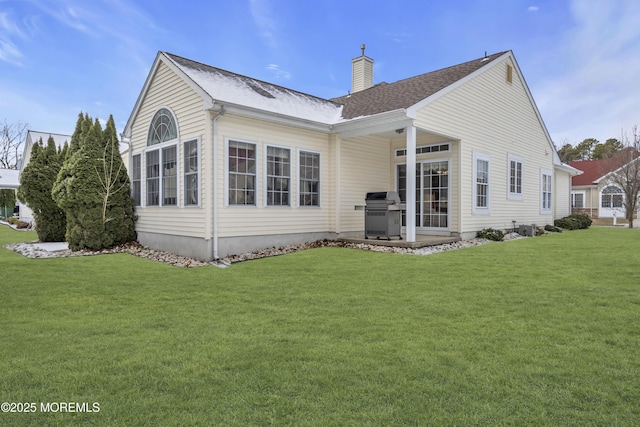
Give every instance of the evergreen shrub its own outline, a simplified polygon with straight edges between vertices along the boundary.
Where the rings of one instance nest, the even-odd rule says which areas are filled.
[[[500,230],[495,229],[491,228],[487,228],[478,232],[477,235],[478,238],[488,239],[494,241],[502,241],[504,237],[504,233]]]
[[[585,229],[589,228],[593,221],[587,216],[583,214],[573,214],[568,216],[554,221],[554,226],[569,230]]]

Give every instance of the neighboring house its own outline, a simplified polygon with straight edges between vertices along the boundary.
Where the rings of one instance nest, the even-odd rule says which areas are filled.
[[[470,238],[483,228],[511,229],[514,224],[552,224],[555,218],[570,214],[570,181],[578,171],[561,162],[511,50],[391,83],[373,84],[373,60],[363,54],[352,60],[352,93],[330,101],[159,51],[122,135],[129,145],[128,162],[138,220],[137,231],[141,244],[207,260],[241,252],[320,239],[363,235],[366,192],[397,190],[407,207],[403,231],[408,242],[416,241],[416,233]]]
[[[28,130],[22,157],[22,161],[19,170],[21,173],[29,162],[31,157],[32,146],[41,139],[45,145],[48,143],[49,136],[53,137],[56,146],[61,149],[64,145],[65,142],[71,143],[71,135],[67,135],[44,132],[40,132]],[[21,221],[32,223],[34,222],[33,213],[31,209],[25,204],[19,201],[18,200],[19,210],[19,216]]]
[[[0,189],[12,189],[17,190],[19,183],[19,171],[16,169],[0,169]]]
[[[0,190],[7,189],[11,189],[16,191],[19,185],[19,171],[15,169],[0,169]],[[11,216],[11,212],[5,212],[2,210],[6,207],[0,205],[0,216]]]
[[[575,161],[570,163],[571,166],[583,172],[581,175],[572,177],[572,186],[571,197],[573,213],[585,214],[592,218],[625,218],[624,200],[625,196],[623,190],[609,179],[610,175],[634,159],[640,155],[634,150],[630,148],[624,149],[632,152],[627,151],[623,154],[609,159],[597,160]]]

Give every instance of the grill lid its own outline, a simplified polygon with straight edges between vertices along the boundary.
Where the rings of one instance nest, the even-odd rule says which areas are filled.
[[[366,194],[366,201],[368,202],[370,201],[385,202],[388,204],[400,204],[401,201],[397,192],[393,191],[385,191],[381,192],[370,192]]]

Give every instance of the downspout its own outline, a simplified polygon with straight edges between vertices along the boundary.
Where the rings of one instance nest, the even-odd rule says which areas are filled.
[[[121,142],[126,142],[128,146],[128,172],[130,184],[132,181],[132,151],[132,144],[130,138],[126,139],[125,140],[124,133],[120,133],[120,136]]]
[[[217,130],[218,132],[217,123],[218,119],[225,114],[224,105],[220,105],[220,111],[212,120],[212,157],[213,161],[212,174],[213,183],[211,196],[213,199],[213,231],[211,252],[213,261],[219,259],[218,238],[219,231],[218,222],[218,207],[217,180],[217,161],[218,139]]]

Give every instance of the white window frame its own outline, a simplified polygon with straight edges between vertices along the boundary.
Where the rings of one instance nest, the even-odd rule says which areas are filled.
[[[584,191],[575,191],[571,192],[571,207],[574,208],[585,208],[586,206],[586,192]],[[575,196],[577,195],[581,195],[582,197],[582,206],[575,206]]]
[[[145,178],[144,180],[145,184],[144,199],[144,206],[149,207],[161,207],[161,165],[160,150],[156,149],[152,150],[144,150],[144,167],[145,171],[144,174]],[[148,170],[147,170],[149,163],[148,159],[148,155],[155,152],[158,152],[158,176],[152,178],[158,180],[158,204],[149,204],[149,178]]]
[[[624,208],[625,204],[625,197],[624,192],[618,185],[612,184],[608,184],[599,191],[599,209],[620,209]],[[614,206],[613,195],[620,195],[620,206]],[[605,193],[605,190],[610,187],[619,190],[619,192],[613,193]],[[610,206],[603,206],[604,196],[607,196],[610,202]]]
[[[472,198],[473,214],[483,214],[485,215],[490,214],[491,186],[491,157],[490,155],[478,152],[474,152],[473,157],[473,180]],[[483,161],[487,162],[488,169],[487,174],[487,206],[478,206],[477,204],[478,190],[477,192],[478,185],[477,181],[478,173],[478,161]]]
[[[428,154],[432,154],[447,153],[451,152],[451,142],[443,142],[441,143],[432,144],[417,146],[416,149],[416,155]],[[402,157],[406,157],[406,148],[399,148],[395,150],[395,157],[398,158]],[[436,151],[432,151],[434,147],[439,147],[441,148],[446,145],[446,149],[439,149]]]
[[[225,138],[224,151],[224,169],[225,173],[224,180],[224,207],[245,208],[254,208],[258,207],[258,201],[259,197],[258,190],[260,187],[260,174],[259,143],[255,141],[246,140],[238,138],[234,138]],[[254,191],[254,204],[230,204],[229,199],[229,176],[230,172],[229,167],[229,146],[230,142],[236,142],[254,145],[255,149],[254,151],[256,156],[255,161],[255,165],[256,169],[254,174],[255,178]]]
[[[199,137],[192,138],[188,138],[183,141],[181,147],[182,147],[183,181],[183,207],[200,207],[201,205],[202,194],[201,175],[202,164],[201,147],[201,142]],[[188,172],[185,164],[187,157],[187,152],[184,145],[195,141],[196,145],[197,153],[197,172]],[[197,203],[193,204],[187,203],[187,197],[188,193],[187,188],[187,176],[196,175],[197,195]]]
[[[507,190],[508,198],[512,200],[522,200],[524,196],[524,159],[518,155],[508,154],[507,173]],[[520,165],[519,175],[520,181],[520,185],[519,192],[517,187],[518,183],[517,184],[518,175],[515,176],[516,181],[515,186],[516,186],[515,191],[512,191],[512,179],[513,179],[511,166],[512,162],[516,164],[516,175],[517,173],[517,165]]]
[[[162,105],[156,109],[150,121],[145,148],[141,154],[143,154],[141,162],[141,202],[143,207],[179,207],[181,195],[179,185],[180,169],[180,149],[179,145],[180,137],[180,132],[177,117],[172,109],[166,105]],[[175,146],[176,154],[176,203],[169,205],[163,204],[164,201],[163,150]],[[149,145],[149,135],[153,121],[157,114],[163,109],[168,111],[173,120],[173,126],[174,124],[177,138]],[[158,150],[159,156],[159,174],[158,179],[159,187],[158,204],[148,205],[148,193],[147,158],[147,154]]]
[[[273,208],[287,208],[292,206],[293,184],[292,175],[292,171],[294,167],[294,162],[292,156],[294,150],[290,147],[271,144],[264,144],[263,163],[264,176],[263,189],[264,198],[263,203],[264,207]],[[289,152],[289,172],[288,176],[281,176],[288,179],[288,188],[287,192],[288,196],[288,204],[269,204],[269,191],[268,187],[270,174],[268,176],[268,152],[270,148],[286,150]]]
[[[169,106],[163,105],[156,109],[153,115],[149,124],[149,128],[147,132],[147,139],[145,145],[147,147],[155,147],[162,144],[173,141],[177,142],[180,138],[180,132],[177,117],[173,110]],[[149,138],[152,130],[151,128],[154,124],[154,120],[156,117],[162,110],[167,110],[175,128],[176,137],[172,139],[159,142],[154,144],[150,144]]]
[[[161,206],[165,206],[178,207],[180,203],[180,189],[178,184],[180,175],[180,162],[179,149],[178,144],[169,144],[161,148],[160,155],[160,180],[161,178],[160,196]],[[175,182],[175,203],[169,204],[165,204],[165,172],[164,174],[165,151],[171,149],[172,147],[175,151],[175,175],[173,175]]]
[[[307,208],[316,209],[322,207],[322,156],[320,152],[311,150],[303,149],[297,149],[297,164],[298,176],[297,203],[297,207],[303,208]],[[302,153],[306,153],[316,155],[318,156],[318,205],[302,205],[301,203],[302,197],[301,192],[303,187],[302,185],[301,166],[300,157]]]
[[[541,214],[547,214],[552,213],[553,209],[553,175],[552,170],[542,169],[540,171],[540,210]],[[548,177],[547,181],[544,177]],[[547,195],[548,193],[548,197],[544,197]],[[544,187],[548,186],[548,188]]]
[[[180,203],[180,189],[178,185],[180,173],[179,150],[178,144],[174,141],[167,143],[152,145],[153,149],[147,149],[144,153],[145,188],[144,195],[145,206],[154,207],[178,207]],[[165,204],[164,201],[165,192],[164,183],[164,151],[170,148],[175,148],[176,152],[176,173],[175,177],[176,183],[176,204]],[[149,179],[147,175],[147,155],[156,151],[158,151],[159,163],[159,176],[157,177],[159,180],[159,197],[158,204],[150,205],[148,203],[148,188],[147,184]]]
[[[132,156],[132,161],[131,184],[132,197],[134,200],[134,206],[137,207],[142,206],[143,202],[142,191],[142,182],[143,170],[142,153],[139,153]],[[139,160],[139,175],[136,180],[135,173],[136,170],[135,165],[136,156]],[[135,195],[135,187],[136,182],[138,185],[138,194],[139,200],[136,204]]]

